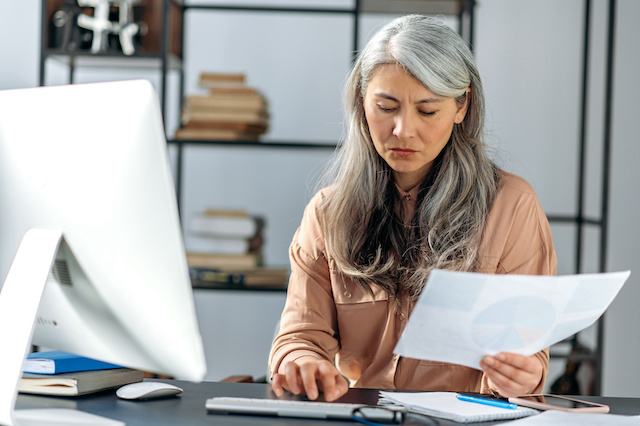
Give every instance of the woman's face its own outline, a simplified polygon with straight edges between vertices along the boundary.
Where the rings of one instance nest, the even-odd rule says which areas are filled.
[[[454,123],[462,123],[467,110],[468,100],[459,107],[453,98],[445,98],[435,95],[397,64],[387,64],[379,67],[373,74],[366,91],[364,99],[364,110],[370,133],[376,150],[391,168],[396,182],[402,189],[409,190],[421,182],[431,168],[435,159],[448,142],[453,130]]]

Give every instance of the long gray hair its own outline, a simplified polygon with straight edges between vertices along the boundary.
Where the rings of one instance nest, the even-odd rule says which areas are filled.
[[[345,98],[347,132],[328,175],[326,195],[318,210],[329,250],[339,272],[355,280],[370,293],[372,284],[381,287],[392,297],[405,290],[414,300],[419,295],[432,268],[472,271],[478,260],[478,250],[487,216],[496,194],[499,171],[487,156],[482,140],[484,121],[484,99],[481,81],[471,52],[460,36],[440,21],[422,15],[409,15],[394,20],[382,28],[367,44],[356,60],[346,83]],[[467,101],[466,88],[470,88],[467,113],[462,123],[455,125],[450,139],[420,187],[416,210],[408,234],[396,212],[399,195],[394,184],[390,168],[375,150],[365,117],[363,101],[367,86],[375,70],[383,64],[398,64],[436,95],[455,99],[459,105]]]

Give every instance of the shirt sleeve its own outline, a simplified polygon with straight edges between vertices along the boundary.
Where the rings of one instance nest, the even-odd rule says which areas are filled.
[[[272,345],[269,361],[269,366],[272,377],[284,363],[295,360],[303,356],[311,356],[333,362],[339,347],[336,321],[336,310],[332,292],[329,267],[320,226],[316,213],[316,208],[320,195],[317,195],[307,206],[300,226],[293,238],[290,249],[291,274],[288,287],[286,303],[281,318],[279,332]]]

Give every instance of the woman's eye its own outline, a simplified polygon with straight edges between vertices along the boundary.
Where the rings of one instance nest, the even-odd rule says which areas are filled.
[[[390,112],[394,110],[394,108],[390,107],[386,107],[382,105],[378,105],[378,108],[382,111],[386,112]]]
[[[419,111],[421,115],[426,116],[432,116],[436,114],[436,111]]]

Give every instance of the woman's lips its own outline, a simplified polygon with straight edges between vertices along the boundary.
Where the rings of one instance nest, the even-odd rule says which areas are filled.
[[[409,149],[397,148],[394,148],[390,149],[393,153],[400,157],[407,157],[412,155],[416,153],[417,151]]]

